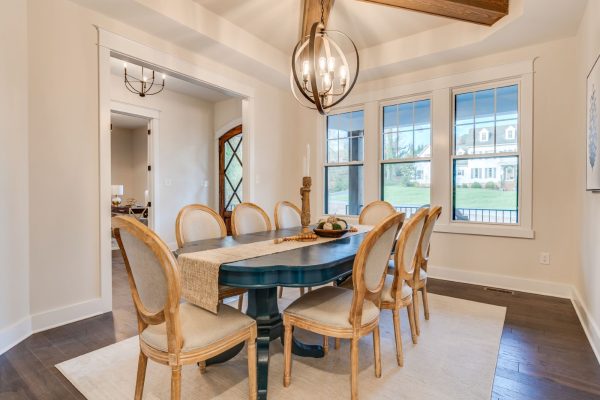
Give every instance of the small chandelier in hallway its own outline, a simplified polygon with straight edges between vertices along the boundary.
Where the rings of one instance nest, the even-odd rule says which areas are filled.
[[[162,73],[162,82],[158,83],[155,77],[155,71],[151,71],[151,77],[147,76],[148,69],[145,74],[145,68],[141,66],[141,79],[133,76],[127,72],[127,65],[125,62],[124,67],[124,79],[125,87],[131,92],[137,94],[141,97],[144,97],[148,95],[154,95],[164,90],[166,75]]]

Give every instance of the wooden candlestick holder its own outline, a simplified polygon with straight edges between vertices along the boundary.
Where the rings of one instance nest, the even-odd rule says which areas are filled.
[[[301,221],[302,229],[297,235],[275,239],[274,244],[282,243],[288,241],[314,241],[318,239],[318,237],[310,228],[310,222],[311,218],[310,209],[310,194],[312,181],[310,177],[303,177],[302,183],[302,187],[300,188],[300,192],[302,200]]]
[[[300,193],[302,201],[301,220],[302,228],[297,240],[302,241],[312,241],[317,240],[318,236],[310,229],[310,222],[311,218],[310,209],[310,193],[311,189],[312,181],[311,177],[305,176],[302,180],[302,186],[300,189]]]

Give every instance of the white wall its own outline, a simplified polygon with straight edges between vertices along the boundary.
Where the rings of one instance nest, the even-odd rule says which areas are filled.
[[[112,100],[138,105],[160,111],[158,139],[159,158],[153,167],[158,176],[157,198],[153,207],[159,219],[155,221],[155,229],[165,242],[176,247],[175,230],[175,219],[180,209],[187,204],[200,203],[215,207],[213,191],[215,188],[214,181],[213,112],[213,104],[196,98],[166,89],[160,94],[143,98],[128,91],[124,86],[122,77],[112,75],[111,80],[111,96]],[[208,181],[208,187],[203,186],[205,181]]]
[[[0,132],[0,294],[0,354],[7,348],[27,335],[30,328],[29,315],[29,235],[28,142],[27,23],[27,3],[20,0],[8,0],[3,2],[0,17],[0,86],[4,92],[0,99],[0,118],[2,125]]]
[[[576,117],[575,128],[571,135],[576,143],[577,156],[573,159],[576,164],[577,172],[575,177],[576,189],[572,195],[581,200],[577,207],[581,209],[579,222],[581,229],[579,248],[582,258],[575,263],[581,265],[577,275],[577,304],[580,308],[580,315],[584,316],[584,325],[587,329],[589,335],[596,348],[596,353],[600,358],[600,293],[598,289],[600,285],[600,231],[600,194],[585,191],[586,139],[586,78],[600,52],[600,27],[598,23],[600,16],[600,1],[589,1],[577,37],[579,66],[573,83],[577,90],[577,97],[574,105],[571,109]]]
[[[242,117],[242,99],[238,98],[232,98],[214,103],[214,130],[217,138],[224,133],[224,129],[229,129],[232,122],[241,121]]]
[[[105,311],[100,300],[99,207],[98,88],[98,54],[96,25],[199,66],[215,75],[224,76],[254,89],[253,131],[250,149],[254,164],[253,199],[271,212],[275,202],[286,195],[285,173],[280,166],[285,164],[285,151],[295,132],[296,105],[287,90],[278,89],[211,59],[178,47],[168,42],[65,0],[28,0],[28,10],[30,110],[30,194],[31,198],[30,219],[35,222],[30,237],[31,312],[35,329],[42,329]],[[164,190],[165,198],[157,200],[173,205],[169,213],[165,213],[158,226],[161,234],[173,235],[172,222],[180,205],[203,199],[204,195],[198,189],[181,198],[181,187],[197,183],[194,177],[185,174],[191,169],[183,162],[179,136],[188,137],[191,131],[161,129],[161,156],[159,162],[162,189],[167,187],[165,179],[171,179],[171,190]],[[213,159],[195,144],[183,151],[188,152],[183,159],[193,157],[202,167],[204,158]],[[175,110],[171,117],[165,115],[162,121],[181,119],[180,126],[198,123]],[[206,127],[213,132],[212,121]]]

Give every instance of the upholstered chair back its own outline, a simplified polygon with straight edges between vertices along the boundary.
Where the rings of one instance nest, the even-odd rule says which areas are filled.
[[[128,276],[134,304],[137,310],[140,334],[149,325],[155,325],[166,321],[168,332],[179,332],[180,328],[179,321],[180,278],[175,259],[168,247],[154,232],[134,218],[127,216],[117,216],[112,219],[113,232],[121,250]],[[181,348],[180,343],[169,340],[169,351],[176,351]]]
[[[394,256],[394,279],[392,287],[392,293],[396,293],[395,299],[400,299],[402,286],[404,281],[412,279],[415,267],[419,242],[428,214],[428,208],[422,208],[417,211],[403,226],[400,232],[396,245]]]
[[[194,204],[183,207],[180,211],[176,220],[176,238],[179,249],[189,242],[215,238],[221,238],[226,236],[227,232],[225,224],[220,215],[210,208],[204,205],[198,204]]]
[[[301,226],[301,210],[297,206],[290,202],[286,201],[281,201],[276,204],[274,213],[275,223],[276,229],[284,229],[296,227]]]
[[[435,206],[429,210],[429,214],[427,220],[423,229],[423,232],[419,246],[420,255],[423,261],[428,259],[428,257],[431,237],[435,224],[439,217],[442,211],[442,206]]]
[[[272,230],[270,219],[264,210],[255,204],[246,202],[237,205],[233,210],[231,219],[232,229],[232,235],[239,235],[257,232],[269,231]]]
[[[365,299],[373,301],[376,305],[380,305],[380,294],[383,286],[389,258],[394,246],[394,241],[404,220],[404,213],[395,213],[386,218],[378,224],[367,234],[360,246],[354,261],[353,270],[353,282],[354,292],[352,308],[350,314],[350,321],[355,327],[360,326],[363,304]]]
[[[395,208],[389,203],[385,201],[373,201],[364,207],[359,216],[359,224],[364,225],[376,225],[382,221],[387,217],[391,215],[396,213]]]

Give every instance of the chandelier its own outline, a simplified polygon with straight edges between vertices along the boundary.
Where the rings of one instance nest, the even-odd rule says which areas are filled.
[[[321,0],[321,21],[313,23],[309,35],[301,39],[295,47],[292,57],[292,64],[290,80],[292,92],[297,101],[307,108],[316,109],[321,115],[326,115],[328,111],[346,98],[356,83],[359,70],[359,55],[355,44],[347,35],[342,32],[334,30],[326,30],[323,15],[323,0]],[[349,59],[355,63],[349,64]],[[342,49],[346,49],[347,56]],[[335,36],[338,41],[333,41]]]
[[[128,74],[127,69],[127,64],[124,62],[124,77],[125,87],[131,92],[137,94],[141,97],[145,97],[147,95],[154,95],[164,90],[166,75],[162,73],[162,83],[158,83],[155,78],[155,72],[153,70],[150,78],[144,71],[144,67],[141,67],[141,79]]]

